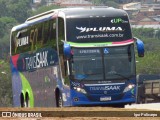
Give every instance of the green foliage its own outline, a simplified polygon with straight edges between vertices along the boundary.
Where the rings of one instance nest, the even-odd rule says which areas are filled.
[[[31,16],[39,14],[50,10],[60,8],[59,6],[52,5],[50,6],[42,6],[40,7],[36,10],[32,12]]]
[[[116,2],[112,1],[106,1],[104,4],[109,7],[111,7],[118,8],[118,4]]]
[[[133,31],[133,36],[135,36],[142,40],[144,42],[145,50],[145,54],[144,58],[140,58],[136,56],[136,60],[138,61],[137,64],[137,74],[160,74],[160,48],[159,46],[160,42],[159,35],[160,37],[159,33],[160,35],[160,29],[154,30],[156,29],[148,28],[134,28]]]
[[[0,97],[1,95],[0,100],[0,107],[11,107],[12,105],[12,91],[11,87],[12,89],[11,82],[11,74],[10,69],[9,62],[5,62],[4,60],[0,60]]]
[[[9,40],[10,39],[2,40],[3,36],[4,37],[8,36],[10,34],[10,30],[16,23],[17,25],[17,22],[14,18],[10,17],[1,17],[0,20],[0,43],[4,42],[8,42]]]
[[[154,51],[150,52],[150,51],[145,53],[145,57],[143,58],[138,58],[137,56],[137,62],[138,60],[137,67],[137,73],[140,74],[160,74],[160,60],[159,62],[160,58],[160,54],[156,54],[159,53],[160,53],[160,50],[156,51]]]
[[[152,28],[145,28],[141,27],[143,28],[134,28],[133,30],[133,34],[138,37],[149,38],[147,37],[152,38],[154,37],[154,29]]]
[[[0,16],[3,17],[1,16],[6,16],[14,18],[19,22],[22,23],[20,22],[24,22],[25,19],[29,17],[30,13],[30,9],[31,9],[30,5],[30,1],[28,0],[0,0],[0,12],[1,10]]]
[[[0,44],[7,44],[9,47],[9,36],[11,28],[19,23],[24,22],[24,21],[28,16],[29,18],[30,13],[30,9],[31,9],[30,5],[30,1],[28,0],[0,0],[0,12],[1,10],[0,15]]]
[[[4,58],[2,59],[7,59],[7,56],[8,58],[10,47],[9,49],[10,43],[10,31],[12,27],[16,24],[17,24],[17,21],[13,18],[6,17],[2,17],[1,19],[0,17],[0,59]]]
[[[7,14],[7,10],[6,12],[7,8],[7,7],[6,3],[7,5],[6,0],[0,0],[0,17],[8,15]]]
[[[118,8],[118,3],[117,2],[119,1],[115,0],[91,0],[91,2],[95,5],[105,5],[111,7]]]

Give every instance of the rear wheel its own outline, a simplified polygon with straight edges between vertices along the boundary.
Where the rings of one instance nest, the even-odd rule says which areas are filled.
[[[25,102],[26,100],[26,107],[30,107],[30,100],[28,94],[27,94],[26,98]]]

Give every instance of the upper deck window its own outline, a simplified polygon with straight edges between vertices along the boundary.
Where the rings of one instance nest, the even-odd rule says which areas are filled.
[[[21,30],[19,30],[12,32],[11,41],[11,51],[12,55],[14,55],[31,51],[33,52],[33,51],[48,47],[52,47],[52,48],[56,49],[57,45],[56,44],[56,27],[55,29],[56,20],[48,20],[50,21],[41,22],[43,23],[38,23],[32,26],[29,26]]]

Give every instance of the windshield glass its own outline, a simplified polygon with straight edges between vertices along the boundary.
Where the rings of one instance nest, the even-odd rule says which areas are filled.
[[[103,79],[103,75],[102,54],[100,49],[83,49],[73,48],[73,53],[74,53],[72,61],[72,75],[73,75],[75,79],[79,79],[83,80],[81,79],[92,80]]]
[[[71,70],[71,74],[73,77],[73,79],[82,80],[108,80],[123,79],[128,80],[126,79],[134,75],[135,75],[135,64],[133,47],[135,47],[133,45],[129,45],[127,46],[116,47],[100,48],[72,48],[73,56],[71,60],[70,61]]]
[[[135,63],[134,58],[133,45],[129,45],[129,46],[116,47],[110,48],[105,48],[103,49],[104,53],[104,59],[105,75],[105,79],[121,78],[128,79],[126,78],[133,76],[131,75],[135,75]]]

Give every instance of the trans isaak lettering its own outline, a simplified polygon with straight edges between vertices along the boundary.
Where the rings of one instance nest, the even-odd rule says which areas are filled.
[[[48,66],[47,55],[48,57],[48,51],[42,51],[44,52],[40,52],[36,53],[36,55],[30,57],[26,57],[25,60],[26,66],[26,70],[29,70],[37,68],[46,67]]]

